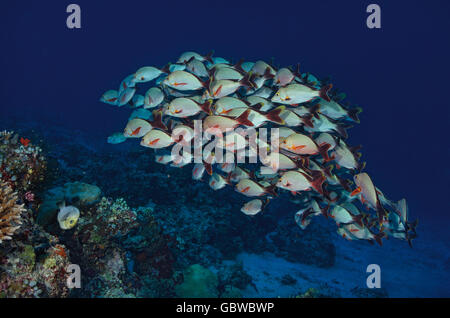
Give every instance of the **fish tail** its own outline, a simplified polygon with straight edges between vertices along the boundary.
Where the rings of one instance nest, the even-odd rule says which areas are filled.
[[[323,195],[325,194],[324,192],[323,185],[326,179],[322,172],[318,171],[311,171],[314,172],[313,178],[311,182],[310,182],[312,187],[318,192]]]
[[[293,76],[300,78],[301,80],[302,76],[300,70],[300,63],[298,63],[296,67],[296,69],[293,74],[295,75]]]
[[[238,117],[237,116],[236,121],[241,125],[243,125],[252,127],[255,125],[248,119],[249,113],[250,115],[250,110],[248,109]]]
[[[343,126],[338,125],[336,129],[336,132],[340,134],[339,135],[345,139],[349,138],[348,137],[348,132],[347,134],[346,128],[342,127]]]
[[[418,220],[417,219],[413,222],[406,222],[405,226],[407,230],[408,231],[412,231],[415,235],[416,233],[416,228],[418,224]]]
[[[170,67],[171,63],[169,63],[162,68],[161,69],[160,71],[167,74],[170,74]]]
[[[168,130],[167,126],[163,123],[162,118],[162,110],[156,110],[154,111],[153,112],[153,116],[154,120],[152,121],[150,121],[152,128],[158,128],[162,130],[167,131]]]
[[[329,98],[328,93],[333,86],[332,84],[329,84],[321,88],[319,92],[319,96],[323,99],[329,102],[331,101],[330,96]]]
[[[199,106],[203,112],[204,112],[210,115],[212,114],[211,106],[212,104],[212,100],[209,100],[202,104],[199,104]]]
[[[205,60],[211,63],[213,63],[212,56],[214,54],[214,50],[213,50],[210,52],[205,56],[204,57]]]
[[[211,163],[207,163],[206,161],[203,161],[203,164],[207,173],[210,175],[212,175],[212,167]]]
[[[275,197],[279,195],[277,194],[276,189],[276,184],[269,186],[265,188],[265,193],[266,193]]]
[[[364,215],[360,214],[358,215],[352,215],[352,217],[353,221],[359,225],[359,226],[363,227],[364,225],[362,220],[363,216]]]
[[[328,156],[328,151],[331,146],[329,143],[325,143],[324,141],[318,148],[319,153],[321,154],[324,159],[325,162],[328,162],[332,160],[333,159]]]
[[[360,123],[360,118],[359,120],[358,114],[362,112],[362,108],[358,107],[356,107],[348,110],[348,114],[349,118],[351,118],[354,122],[359,123]]]
[[[235,69],[242,74],[246,74],[246,72],[242,67],[242,65],[244,61],[244,59],[240,59],[234,66]]]
[[[265,70],[263,77],[266,79],[271,79],[275,77],[273,76],[275,75],[271,74],[270,69],[268,66]]]
[[[374,235],[374,239],[381,247],[382,245],[382,239],[387,235],[383,232],[381,232]]]
[[[320,119],[319,114],[318,115],[320,108],[321,105],[318,103],[314,105],[309,109],[309,110],[312,115],[317,119]]]
[[[256,75],[248,73],[247,75],[242,78],[239,82],[241,85],[250,88],[255,88],[256,86],[253,81]]]
[[[311,128],[315,127],[314,126],[313,122],[312,121],[313,114],[307,114],[302,117],[300,117],[302,120],[303,124]]]
[[[285,124],[284,123],[284,121],[280,116],[281,112],[285,109],[285,106],[280,106],[268,112],[265,116],[269,121],[277,123],[281,125]]]

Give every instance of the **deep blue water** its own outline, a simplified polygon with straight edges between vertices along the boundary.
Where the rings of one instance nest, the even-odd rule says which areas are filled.
[[[366,170],[383,191],[393,199],[407,198],[412,218],[418,217],[422,226],[420,232],[439,232],[448,240],[449,149],[447,128],[450,123],[448,96],[450,5],[447,1],[159,1],[95,1],[77,0],[82,10],[82,30],[66,29],[66,6],[72,1],[16,1],[1,5],[0,16],[1,63],[0,116],[20,121],[29,121],[107,136],[112,132],[121,130],[129,114],[127,110],[115,110],[97,101],[105,90],[116,87],[122,78],[144,65],[162,66],[175,59],[184,51],[192,50],[206,54],[213,49],[218,57],[271,60],[272,56],[280,66],[301,63],[303,71],[308,71],[320,77],[332,76],[334,85],[347,93],[348,100],[362,108],[361,123],[349,131],[351,144],[363,144],[363,160],[368,162]],[[378,3],[382,9],[382,29],[372,31],[366,27],[366,6],[372,2]]]

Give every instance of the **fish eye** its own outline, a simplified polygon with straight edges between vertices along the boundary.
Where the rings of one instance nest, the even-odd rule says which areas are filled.
[[[143,76],[142,75],[141,80],[144,80],[146,78]]]
[[[72,224],[74,223],[74,220],[70,220],[69,223]]]

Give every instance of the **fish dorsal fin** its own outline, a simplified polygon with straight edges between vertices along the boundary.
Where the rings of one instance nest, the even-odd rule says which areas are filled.
[[[57,205],[59,209],[61,209],[65,208],[66,204],[64,199],[63,201],[59,202],[58,203]]]

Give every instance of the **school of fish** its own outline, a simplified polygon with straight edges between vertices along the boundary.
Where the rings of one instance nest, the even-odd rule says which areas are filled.
[[[155,149],[155,162],[179,168],[193,164],[192,179],[200,181],[205,180],[213,190],[232,187],[250,200],[243,205],[241,211],[245,214],[251,216],[261,213],[270,201],[285,193],[302,208],[295,214],[295,220],[302,230],[306,228],[314,216],[322,215],[336,222],[338,234],[348,240],[364,240],[381,244],[383,238],[392,237],[410,242],[416,235],[417,220],[410,222],[406,200],[394,201],[387,199],[368,174],[363,171],[365,164],[360,161],[360,146],[355,147],[347,144],[347,129],[359,121],[358,115],[361,109],[344,102],[345,94],[335,90],[329,80],[320,80],[311,74],[300,72],[300,66],[278,68],[264,61],[251,62],[242,60],[236,63],[210,54],[205,56],[194,52],[184,52],[177,61],[160,68],[149,66],[141,67],[134,73],[124,78],[117,90],[108,90],[100,97],[102,102],[119,107],[127,106],[133,111],[123,131],[112,134],[108,139],[108,143],[117,144],[131,138],[140,139],[140,145]],[[221,148],[226,158],[237,159],[238,150],[255,146],[266,149],[269,153],[256,163],[240,163],[236,160],[219,161],[215,150],[207,150],[206,144],[212,139],[203,137],[196,143],[194,139],[194,120],[202,122],[202,131],[219,138],[214,149]],[[279,129],[276,139],[264,140],[257,135],[253,140],[244,132],[262,127]],[[200,162],[193,162],[192,151],[175,156],[171,150],[176,146],[190,147],[203,150]],[[277,152],[270,147],[276,141],[278,148]]]

